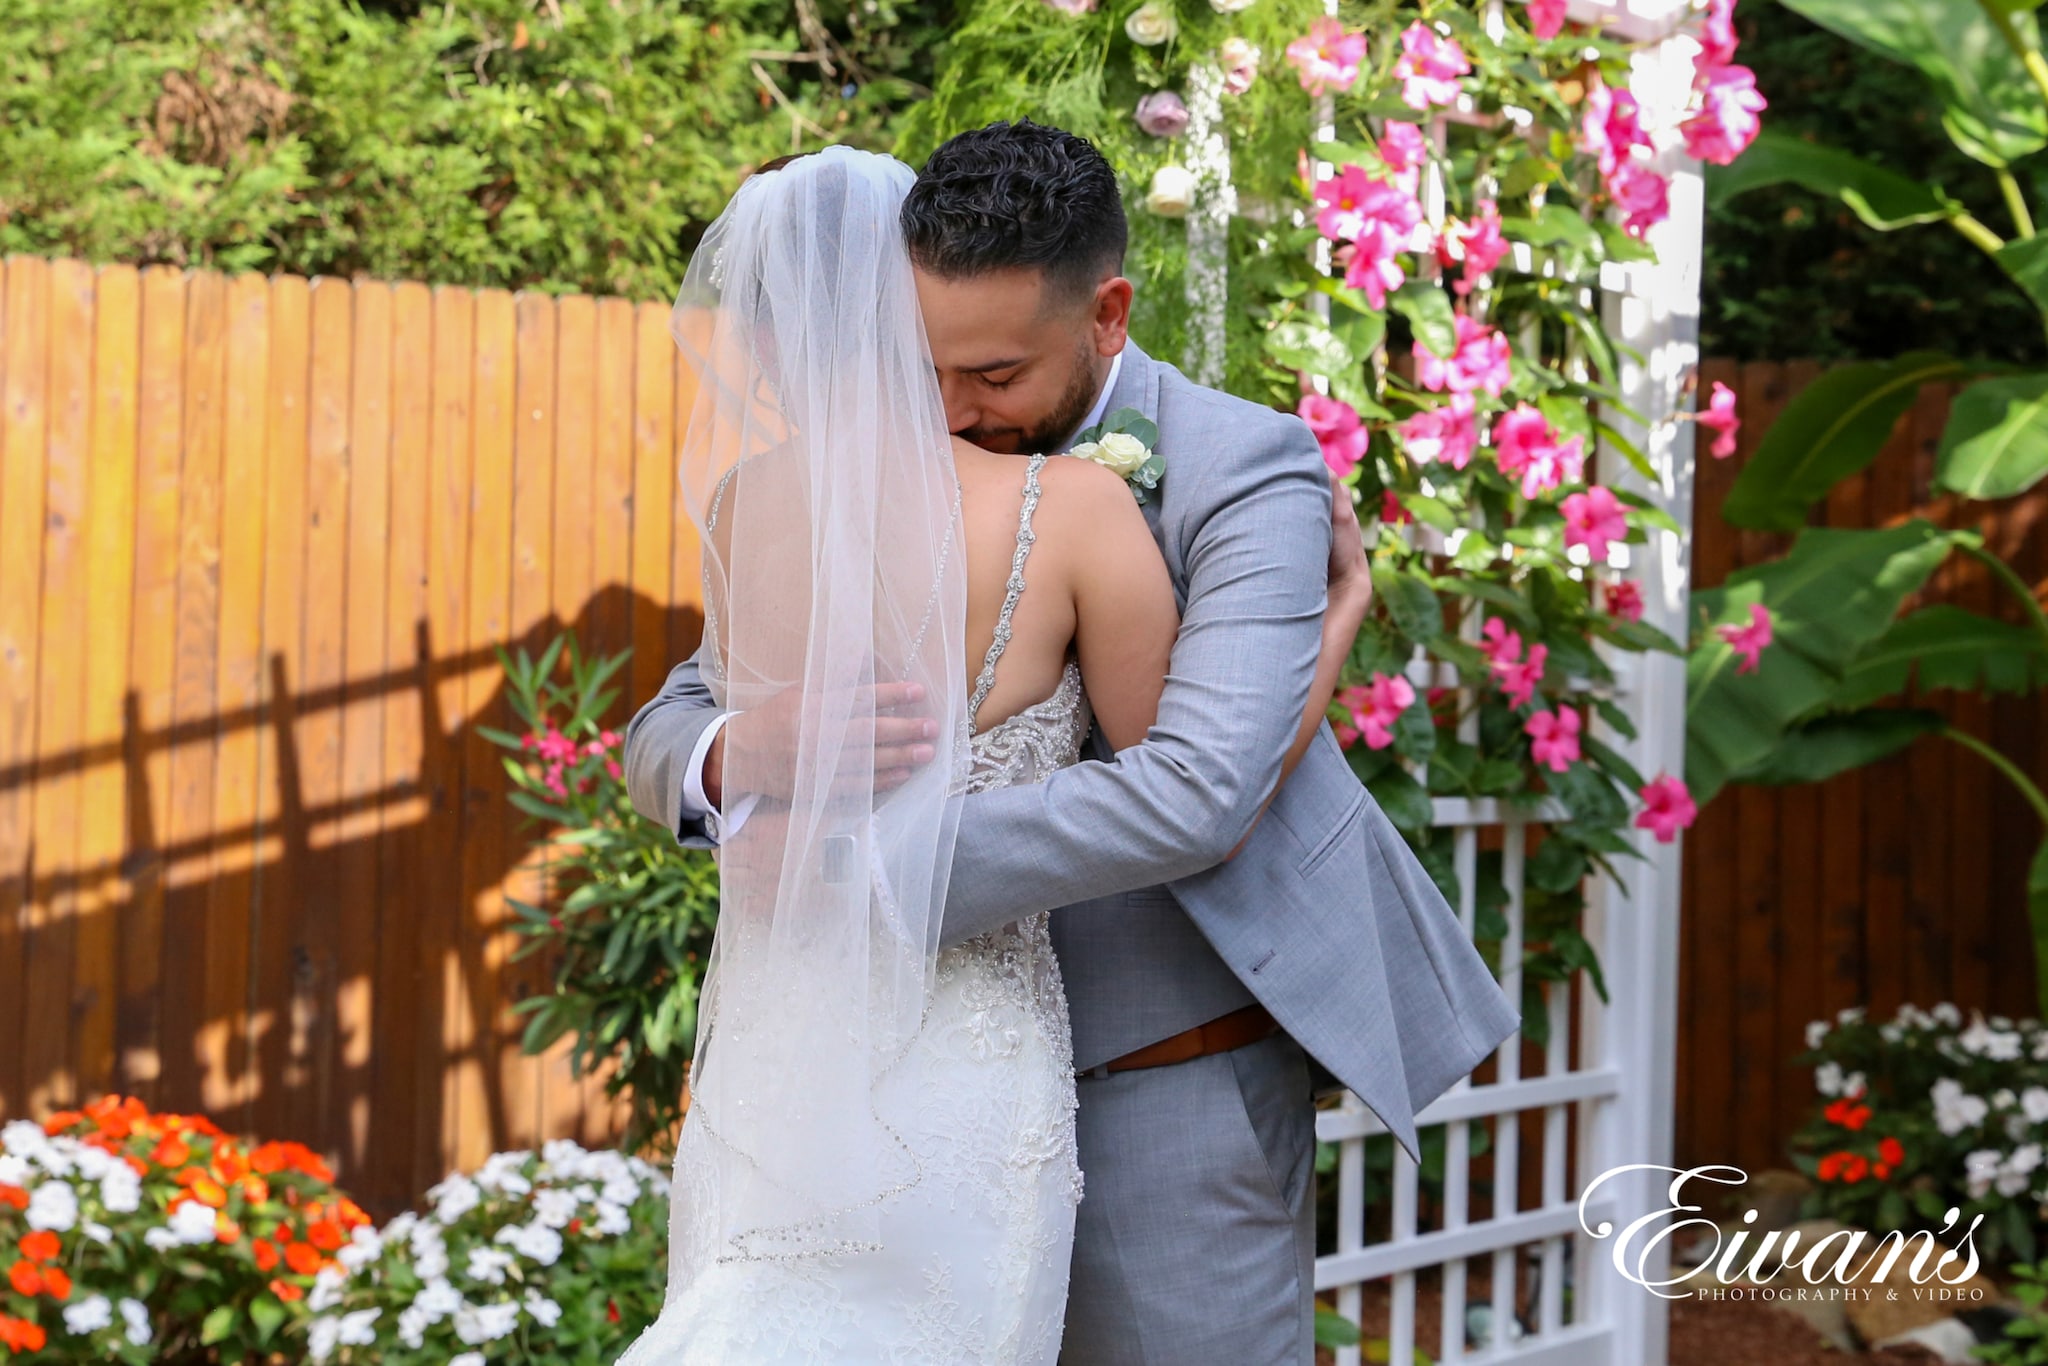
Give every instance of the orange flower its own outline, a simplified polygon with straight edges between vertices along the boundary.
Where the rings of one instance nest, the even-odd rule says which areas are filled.
[[[53,1298],[61,1300],[69,1298],[72,1288],[72,1280],[62,1268],[53,1266],[44,1270],[42,1274],[46,1290]]]
[[[43,1128],[48,1135],[57,1135],[81,1121],[86,1117],[79,1111],[66,1110],[55,1113],[45,1120]]]
[[[199,1202],[215,1209],[221,1209],[226,1203],[227,1195],[224,1189],[210,1177],[200,1174],[190,1184],[191,1195]]]
[[[1869,1107],[1857,1103],[1857,1096],[1861,1095],[1860,1091],[1854,1096],[1844,1096],[1831,1103],[1823,1113],[1827,1121],[1854,1131],[1860,1130],[1870,1117],[1871,1111]]]
[[[142,1158],[132,1155],[127,1155],[123,1160],[138,1177],[148,1176],[148,1165]]]
[[[1823,1181],[1830,1181],[1838,1179],[1842,1167],[1849,1154],[1838,1151],[1823,1156],[1819,1161],[1817,1171],[1818,1178]]]
[[[294,1242],[285,1248],[285,1260],[290,1270],[303,1275],[312,1275],[319,1269],[321,1262],[318,1252],[311,1244],[303,1242]]]
[[[351,1200],[346,1197],[339,1197],[337,1204],[340,1221],[346,1229],[373,1223],[370,1216]]]
[[[12,1185],[0,1184],[0,1205],[9,1205],[17,1209],[26,1210],[30,1202],[30,1198],[24,1189]]]
[[[1861,1182],[1869,1173],[1869,1162],[1865,1157],[1852,1153],[1846,1155],[1846,1160],[1843,1165],[1843,1180],[1848,1183]]]
[[[44,1287],[44,1278],[34,1263],[25,1260],[18,1260],[9,1268],[8,1280],[15,1292],[25,1297],[33,1298],[41,1293]]]
[[[0,1313],[0,1344],[17,1351],[39,1352],[46,1346],[47,1338],[45,1330],[33,1322],[12,1318]]]
[[[293,1302],[302,1298],[304,1293],[301,1288],[283,1280],[274,1278],[269,1283],[268,1288],[281,1300],[287,1302]]]
[[[280,1259],[280,1254],[275,1244],[267,1240],[252,1240],[251,1249],[255,1263],[260,1271],[268,1272],[274,1268]]]
[[[43,1263],[55,1260],[61,1252],[61,1242],[57,1234],[48,1230],[38,1230],[23,1236],[18,1244],[21,1255],[34,1262]]]
[[[242,1230],[239,1224],[223,1211],[216,1215],[215,1232],[216,1240],[221,1244],[232,1245],[242,1237]]]
[[[180,1167],[190,1159],[191,1154],[189,1146],[174,1133],[166,1135],[157,1145],[151,1155],[151,1160],[163,1167]]]
[[[1892,1167],[1901,1166],[1905,1160],[1905,1152],[1901,1143],[1894,1137],[1887,1136],[1879,1141],[1878,1150],[1881,1161]]]
[[[340,1249],[348,1241],[339,1223],[329,1219],[324,1219],[308,1225],[307,1240],[320,1250],[330,1252]]]
[[[270,1197],[270,1188],[264,1178],[252,1172],[241,1176],[237,1183],[247,1201],[253,1204],[259,1204],[267,1201]]]

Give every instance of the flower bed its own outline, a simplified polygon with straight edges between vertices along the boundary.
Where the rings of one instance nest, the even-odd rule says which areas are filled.
[[[606,1362],[659,1311],[664,1281],[667,1180],[645,1161],[557,1140],[533,1152],[498,1153],[473,1175],[452,1175],[427,1193],[429,1212],[402,1214],[381,1229],[335,1185],[328,1164],[301,1143],[244,1144],[201,1116],[153,1113],[135,1099],[109,1096],[39,1124],[16,1120],[0,1129],[0,1360],[157,1362],[482,1363],[487,1359],[564,1363]]]

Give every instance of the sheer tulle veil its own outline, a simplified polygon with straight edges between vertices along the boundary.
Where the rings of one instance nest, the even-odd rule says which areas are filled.
[[[886,1202],[918,1180],[917,1162],[871,1101],[876,1083],[907,1051],[928,997],[954,839],[954,792],[966,768],[965,586],[952,452],[897,216],[913,172],[888,156],[833,148],[748,179],[694,252],[671,321],[696,386],[681,452],[681,480],[703,543],[709,686],[723,707],[787,719],[744,743],[730,731],[722,777],[728,812],[747,793],[759,801],[721,849],[721,913],[702,1002],[687,1124],[702,1125],[715,1171],[690,1184],[716,1201],[717,1261],[807,1257],[873,1248]],[[925,712],[941,720],[938,759],[889,792],[874,788],[874,683],[922,683]]]

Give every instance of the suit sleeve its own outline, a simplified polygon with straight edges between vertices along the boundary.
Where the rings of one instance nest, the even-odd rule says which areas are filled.
[[[1220,863],[1248,832],[1280,774],[1283,757],[1299,726],[1319,655],[1331,530],[1329,479],[1317,444],[1303,423],[1273,413],[1256,421],[1259,434],[1191,537],[1187,557],[1185,607],[1155,723],[1144,740],[1107,763],[1085,762],[1060,769],[1043,782],[964,797],[941,940],[956,943],[1030,913],[1177,879]],[[1213,401],[1212,421],[1244,425],[1243,408]]]
[[[695,848],[715,848],[701,815],[692,816],[683,791],[691,756],[703,731],[723,714],[701,676],[699,665],[703,652],[702,646],[695,655],[674,667],[659,693],[638,711],[626,728],[624,770],[628,794],[638,812],[674,831],[680,844]]]

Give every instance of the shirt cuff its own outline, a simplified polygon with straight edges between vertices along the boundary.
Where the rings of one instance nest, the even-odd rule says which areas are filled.
[[[757,795],[750,794],[733,801],[730,814],[721,813],[710,801],[704,789],[703,776],[711,745],[722,728],[735,713],[727,712],[715,717],[702,731],[686,766],[683,784],[681,821],[701,823],[706,837],[714,844],[719,844],[739,830],[758,799]]]

